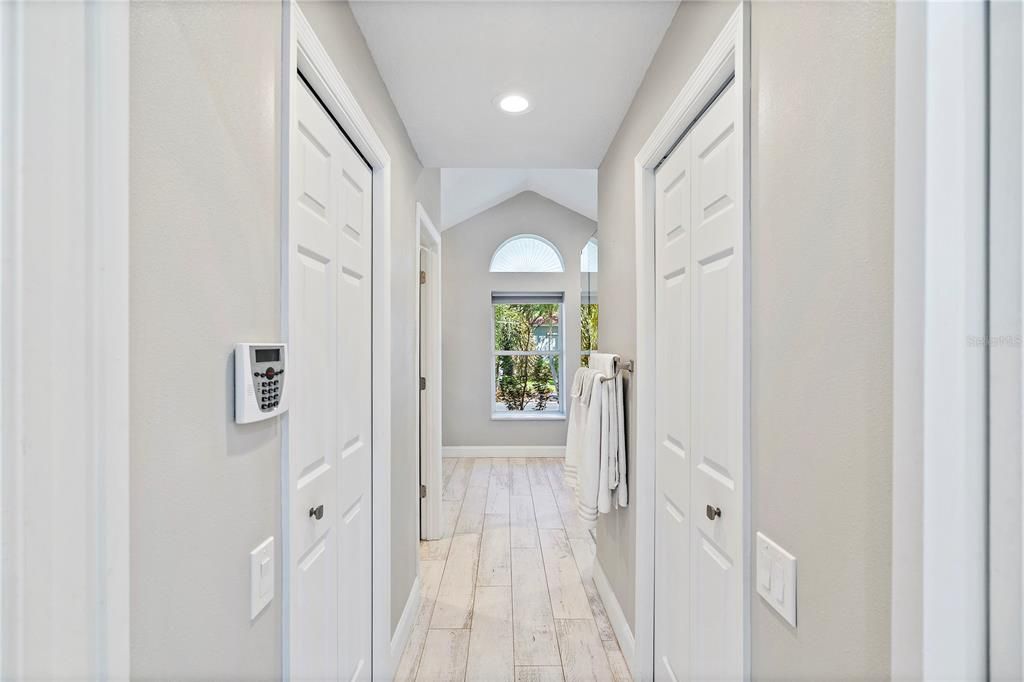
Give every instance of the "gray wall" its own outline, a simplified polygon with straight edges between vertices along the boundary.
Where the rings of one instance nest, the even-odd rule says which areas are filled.
[[[131,393],[131,678],[273,679],[280,676],[281,601],[278,597],[252,624],[249,620],[248,553],[269,535],[280,539],[280,434],[277,420],[237,426],[233,420],[233,343],[244,340],[279,339],[279,164],[277,99],[280,68],[281,7],[273,3],[150,3],[131,3],[130,243]]]
[[[756,595],[752,605],[752,664],[755,679],[880,679],[888,676],[890,616],[891,409],[894,9],[887,3],[754,3],[752,9],[752,223],[752,524],[795,554],[799,562],[798,629],[791,629]],[[731,3],[683,2],[601,167],[599,176],[600,198],[602,347],[634,353],[635,288],[620,285],[635,280],[632,159],[735,7]],[[635,520],[631,510],[600,519],[597,554],[633,627],[634,621]]]
[[[301,7],[346,82],[352,90],[388,151],[393,164],[391,213],[392,229],[392,463],[392,629],[397,625],[416,576],[419,532],[419,473],[417,419],[419,399],[416,369],[417,344],[415,323],[418,300],[418,235],[415,216],[415,204],[420,199],[436,226],[440,221],[439,169],[424,171],[347,2],[304,2]]]
[[[281,579],[275,600],[255,622],[249,622],[248,552],[271,534],[279,539],[276,563],[280,567],[280,436],[277,420],[239,427],[233,423],[231,349],[238,340],[280,338],[279,124],[281,7],[279,3],[221,2],[134,2],[131,9],[131,311],[132,676],[140,678],[273,679],[281,675]],[[418,525],[414,307],[417,246],[414,215],[417,197],[438,219],[438,170],[423,171],[346,3],[303,3],[303,9],[390,152],[393,162],[392,242],[394,250],[394,421],[392,467],[392,622],[396,624],[415,578]]]
[[[444,446],[535,445],[565,446],[566,420],[492,420],[491,292],[561,291],[565,293],[564,315],[565,379],[568,383],[579,363],[580,252],[597,226],[595,222],[533,192],[524,192],[451,228],[442,233],[443,401],[443,442]],[[536,234],[552,242],[560,251],[567,267],[564,273],[490,273],[489,267],[492,254],[507,238],[523,233]]]

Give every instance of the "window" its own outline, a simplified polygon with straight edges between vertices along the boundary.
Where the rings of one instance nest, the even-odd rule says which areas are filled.
[[[492,414],[495,418],[561,418],[564,414],[562,387],[563,328],[562,324],[563,294],[509,294],[493,293],[492,298],[493,399]]]
[[[589,367],[589,359],[591,351],[598,351],[598,306],[596,302],[593,303],[585,302],[580,305],[581,334],[580,337],[581,359],[581,365],[585,367]]]
[[[581,360],[581,365],[585,367],[589,366],[590,352],[598,350],[598,307],[597,284],[598,260],[598,242],[596,236],[592,236],[581,252],[581,304],[580,308],[581,334],[580,338]]]
[[[564,272],[564,262],[560,253],[552,243],[538,236],[525,234],[509,239],[499,246],[492,257],[490,268],[490,272]]]

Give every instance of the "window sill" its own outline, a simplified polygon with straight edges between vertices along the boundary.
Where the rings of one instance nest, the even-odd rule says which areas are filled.
[[[515,413],[492,413],[491,418],[492,421],[562,421],[566,420],[566,415],[561,412],[556,413],[543,413],[537,414]]]

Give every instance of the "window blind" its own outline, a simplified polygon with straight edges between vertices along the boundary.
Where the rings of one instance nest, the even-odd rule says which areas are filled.
[[[492,292],[491,299],[493,304],[543,304],[547,303],[560,304],[564,302],[564,293],[562,292]]]

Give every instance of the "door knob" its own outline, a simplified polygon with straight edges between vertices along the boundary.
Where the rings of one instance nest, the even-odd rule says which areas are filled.
[[[312,507],[309,511],[309,516],[318,520],[322,520],[324,513],[324,507],[322,503],[316,507]]]
[[[709,520],[714,520],[719,517],[721,517],[721,509],[717,507],[712,507],[709,503],[706,507],[706,515]]]

